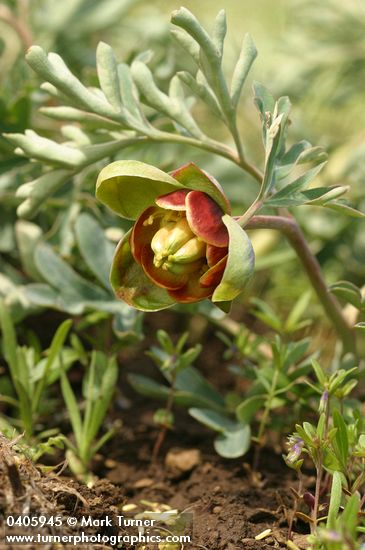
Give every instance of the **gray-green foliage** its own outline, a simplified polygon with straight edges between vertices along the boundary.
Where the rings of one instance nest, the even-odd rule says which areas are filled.
[[[218,14],[211,37],[191,12],[182,8],[172,13],[173,36],[191,58],[195,68],[189,71],[179,71],[172,77],[167,91],[161,89],[149,65],[150,53],[139,54],[129,65],[116,60],[118,56],[105,42],[98,45],[96,56],[99,88],[85,86],[70,70],[58,54],[52,53],[47,54],[38,46],[32,46],[27,55],[27,62],[45,82],[41,87],[60,102],[60,106],[42,108],[41,112],[51,118],[68,122],[61,131],[67,139],[62,143],[41,136],[31,129],[22,134],[8,134],[7,138],[15,145],[17,153],[42,163],[45,172],[34,180],[19,187],[16,195],[23,200],[18,208],[18,216],[32,218],[48,199],[78,173],[94,164],[118,154],[128,146],[153,142],[166,142],[192,145],[230,159],[257,179],[261,180],[260,172],[247,161],[237,121],[237,110],[241,93],[249,70],[257,53],[251,38],[246,35],[231,80],[227,79],[223,70],[223,48],[226,31],[226,20],[223,10]],[[311,147],[308,142],[302,141],[286,150],[285,142],[291,102],[285,97],[275,100],[263,85],[255,84],[255,101],[261,117],[265,152],[264,172],[258,200],[273,207],[292,206],[307,204],[327,206],[359,216],[337,199],[348,190],[345,186],[309,189],[310,184],[323,166],[325,156],[321,149]],[[209,136],[192,108],[194,97],[202,102],[227,128],[235,145],[233,149]],[[185,96],[186,87],[192,96]]]

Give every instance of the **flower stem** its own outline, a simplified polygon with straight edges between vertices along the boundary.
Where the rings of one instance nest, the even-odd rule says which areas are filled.
[[[168,430],[167,426],[161,426],[157,437],[154,446],[152,453],[152,463],[156,462],[162,445],[164,441]],[[170,389],[167,400],[165,409],[167,413],[171,413],[173,408],[174,399],[176,382],[176,373],[174,370],[172,377]]]
[[[325,311],[342,341],[345,352],[351,352],[356,354],[356,343],[354,331],[345,318],[341,308],[337,300],[329,291],[321,271],[320,265],[316,258],[312,253],[304,236],[300,228],[294,219],[281,216],[268,216],[260,215],[252,217],[245,226],[245,229],[257,229],[262,228],[279,230],[285,235],[289,242],[296,252]]]

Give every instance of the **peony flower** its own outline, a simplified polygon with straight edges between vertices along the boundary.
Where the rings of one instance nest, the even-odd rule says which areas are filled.
[[[210,176],[191,163],[168,174],[152,166],[136,161],[116,161],[103,169],[98,178],[96,192],[97,198],[121,216],[135,220],[133,227],[123,238],[116,249],[111,270],[111,283],[117,297],[138,309],[147,311],[163,309],[177,303],[192,303],[208,298],[225,310],[236,296],[241,293],[253,271],[254,257],[251,243],[244,231],[230,215],[230,205],[219,184]]]

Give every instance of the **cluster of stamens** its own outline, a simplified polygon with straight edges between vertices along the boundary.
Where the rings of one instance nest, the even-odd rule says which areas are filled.
[[[176,274],[185,273],[191,273],[202,267],[202,261],[205,257],[206,251],[206,244],[193,233],[183,212],[170,211],[161,217],[159,230],[155,234],[151,242],[151,247],[154,253],[153,263],[156,267]],[[151,215],[144,223],[144,225],[151,225],[156,219],[156,215]]]

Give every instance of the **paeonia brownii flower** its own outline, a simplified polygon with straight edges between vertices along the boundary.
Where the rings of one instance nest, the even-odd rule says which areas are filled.
[[[231,301],[241,293],[253,271],[254,257],[252,246],[245,232],[231,216],[230,205],[219,184],[210,176],[191,163],[184,166],[169,174],[147,164],[137,161],[116,161],[103,169],[98,177],[96,195],[99,200],[123,217],[136,220],[133,227],[120,242],[116,250],[111,271],[111,283],[117,297],[138,309],[148,311],[163,309],[178,303],[192,303],[208,298],[226,311]]]

